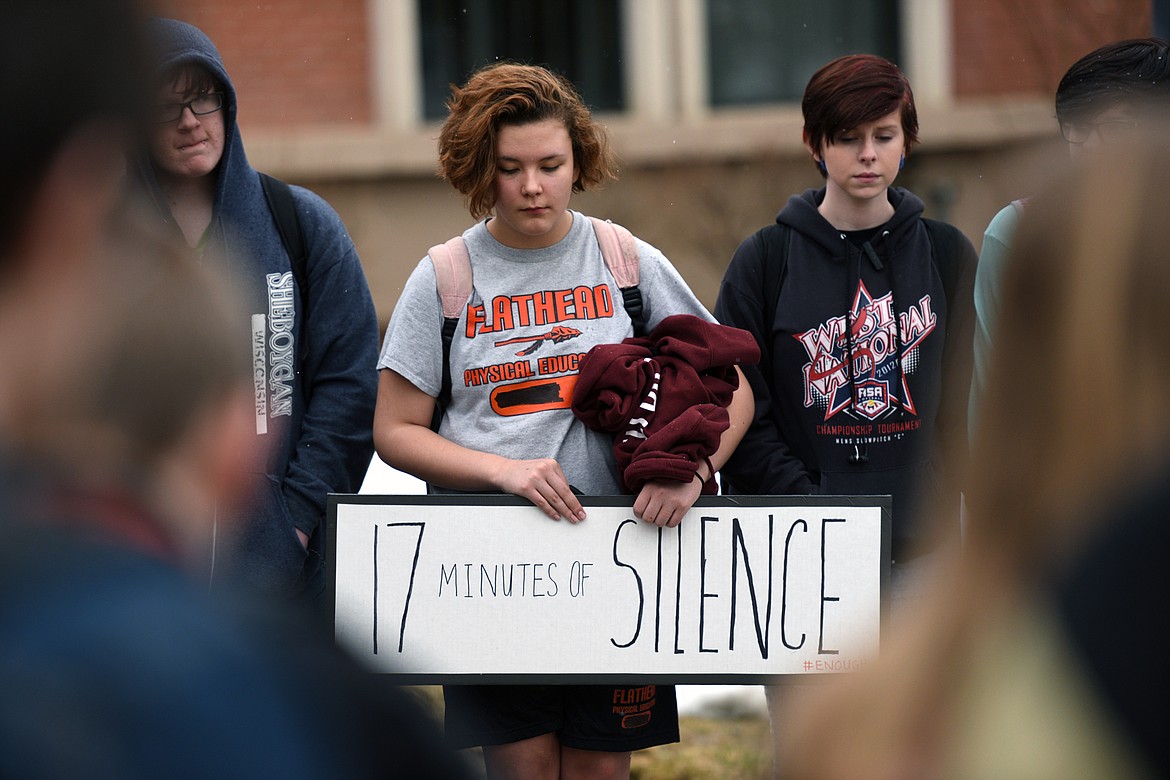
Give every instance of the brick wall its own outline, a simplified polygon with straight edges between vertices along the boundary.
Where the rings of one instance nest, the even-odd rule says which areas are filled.
[[[1152,0],[956,0],[952,0],[955,91],[957,98],[1017,94],[1040,94],[1051,96],[1066,69],[1083,55],[1108,42],[1152,34]]]
[[[219,46],[241,97],[241,123],[246,126],[271,127],[332,124],[369,124],[372,120],[369,15],[367,0],[270,0],[145,0],[153,12],[190,21],[204,29]],[[955,95],[959,98],[1022,94],[1051,95],[1065,69],[1081,55],[1109,41],[1152,34],[1152,0],[950,0],[952,8]]]
[[[244,2],[240,0],[153,0],[148,4],[154,14],[182,19],[203,29],[219,48],[240,99],[240,124],[245,127],[273,127],[356,123],[365,124],[371,122],[370,46],[367,4],[365,0],[268,0],[264,2]]]

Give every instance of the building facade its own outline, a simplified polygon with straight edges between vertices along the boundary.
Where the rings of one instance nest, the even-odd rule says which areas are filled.
[[[622,181],[574,200],[576,208],[626,224],[673,260],[706,303],[712,304],[722,270],[741,239],[772,219],[789,194],[821,182],[801,143],[800,93],[812,71],[835,56],[865,50],[897,61],[911,79],[919,107],[922,143],[898,181],[924,198],[930,216],[952,220],[979,245],[983,227],[1001,205],[1028,192],[1061,158],[1051,96],[1062,73],[1080,55],[1108,41],[1151,34],[1160,5],[1148,0],[514,0],[278,0],[259,4],[228,0],[153,0],[153,11],[196,23],[217,42],[240,96],[240,124],[254,166],[318,190],[336,206],[357,242],[383,322],[387,319],[407,275],[428,248],[470,224],[459,195],[435,177],[435,140],[449,86],[483,63],[505,58],[548,64],[572,78],[610,130],[622,163]]]

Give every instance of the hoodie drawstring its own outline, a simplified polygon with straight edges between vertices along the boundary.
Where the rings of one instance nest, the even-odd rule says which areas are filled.
[[[885,265],[869,240],[865,241],[851,263],[848,250],[849,244],[848,237],[843,233],[839,236],[846,242],[845,259],[849,270],[846,274],[846,347],[847,377],[850,384],[850,395],[853,410],[857,409],[857,389],[854,360],[854,343],[853,296],[860,283],[861,269],[861,254],[865,255],[875,270],[880,271],[885,270]],[[890,271],[891,306],[893,311],[895,328],[895,356],[897,376],[893,394],[898,401],[899,416],[905,416],[903,393],[904,379],[903,350],[905,343],[903,336],[901,318],[899,314],[896,275]],[[853,451],[848,457],[851,464],[862,465],[868,463],[868,451],[867,444],[858,440],[855,434],[850,441]],[[890,230],[883,230],[879,235],[883,243],[887,240]]]
[[[847,269],[845,308],[846,329],[845,336],[847,377],[850,387],[850,396],[851,410],[857,410],[857,388],[854,371],[854,353],[853,334],[855,322],[852,303],[854,290],[858,288],[860,281],[860,252],[850,259],[849,252],[850,242],[845,234],[841,232],[840,236],[844,243],[845,248],[844,255]],[[848,461],[853,464],[863,464],[868,462],[867,446],[863,443],[859,443],[856,435],[850,436],[853,449]],[[867,241],[865,244],[872,261],[877,258]]]

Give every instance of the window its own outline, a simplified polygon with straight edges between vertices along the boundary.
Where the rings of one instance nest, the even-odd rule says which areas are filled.
[[[716,107],[799,101],[809,78],[821,66],[838,56],[854,53],[878,54],[897,62],[899,53],[898,0],[707,0],[707,17],[710,103]]]
[[[417,0],[421,28],[425,117],[432,120],[444,117],[451,84],[462,84],[474,70],[499,59],[544,65],[572,80],[593,110],[621,110],[624,104],[621,58],[620,0]]]

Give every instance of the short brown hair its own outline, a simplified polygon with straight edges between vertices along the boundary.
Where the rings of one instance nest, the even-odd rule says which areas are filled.
[[[565,78],[542,67],[510,63],[489,65],[474,73],[462,88],[454,87],[448,105],[449,115],[441,130],[439,140],[439,162],[442,175],[465,197],[471,215],[477,219],[488,215],[497,198],[495,174],[497,136],[501,125],[521,125],[553,118],[564,123],[572,144],[573,160],[578,170],[572,191],[579,192],[617,177],[617,164],[604,127],[594,119],[575,87]]]
[[[161,73],[158,80],[158,85],[185,97],[191,97],[212,92],[221,92],[225,91],[220,83],[210,71],[198,64],[186,63],[168,69]]]
[[[859,54],[840,57],[823,66],[812,76],[806,88],[802,102],[804,140],[815,150],[820,150],[825,143],[831,144],[837,134],[878,119],[900,108],[906,153],[918,142],[918,120],[911,86],[902,71],[892,62],[876,55]]]

